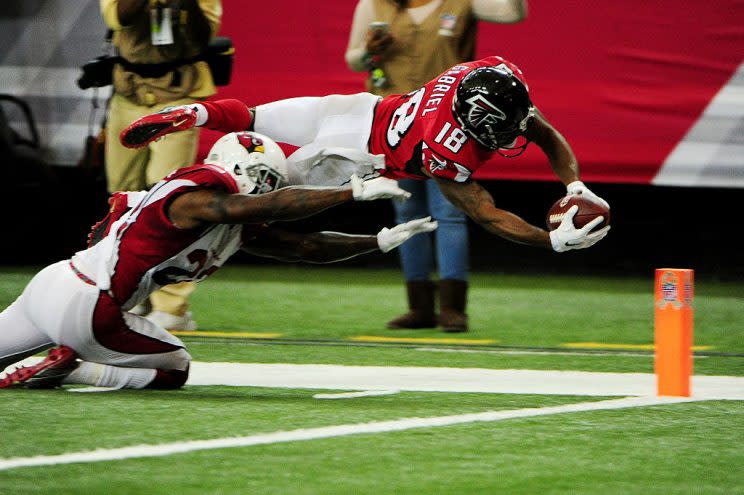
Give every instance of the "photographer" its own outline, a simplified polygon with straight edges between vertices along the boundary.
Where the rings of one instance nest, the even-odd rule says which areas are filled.
[[[192,164],[195,160],[198,144],[198,131],[194,129],[164,141],[136,150],[125,148],[119,143],[118,136],[127,125],[138,118],[170,105],[183,105],[206,98],[216,93],[215,85],[207,63],[203,61],[192,62],[194,58],[205,50],[208,44],[218,31],[222,13],[221,0],[100,0],[103,21],[113,32],[113,44],[122,60],[115,64],[113,70],[113,94],[109,107],[107,120],[105,162],[108,192],[147,189],[174,170]],[[143,307],[141,311],[166,329],[195,330],[196,326],[188,309],[187,297],[194,289],[193,281],[166,287],[150,296],[151,312]]]

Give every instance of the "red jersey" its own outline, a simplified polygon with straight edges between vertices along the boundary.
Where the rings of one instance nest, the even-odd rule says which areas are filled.
[[[506,64],[518,77],[524,81],[521,71],[509,62],[498,56],[492,56],[480,60],[455,65],[419,89],[404,95],[391,95],[381,100],[376,109],[370,136],[369,148],[371,154],[383,154],[386,159],[386,169],[383,175],[395,179],[405,178],[426,179],[420,169],[424,166],[434,176],[461,182],[468,181],[472,173],[493,155],[494,151],[483,147],[465,132],[455,118],[453,111],[453,99],[459,82],[469,73],[476,68]]]
[[[239,192],[236,183],[224,169],[213,165],[199,165],[175,171],[147,191],[114,195],[108,221],[95,225],[92,242],[99,241],[87,249],[74,255],[72,261],[79,270],[94,281],[100,289],[109,291],[114,300],[124,309],[129,309],[162,286],[189,280],[200,281],[215,271],[246,242],[255,237],[266,225],[249,226],[224,224],[215,224],[193,229],[181,229],[172,223],[166,213],[167,205],[181,193],[202,189],[217,189],[231,194]]]

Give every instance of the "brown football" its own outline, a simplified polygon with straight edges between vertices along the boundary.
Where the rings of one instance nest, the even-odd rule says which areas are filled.
[[[549,210],[546,217],[547,228],[552,231],[559,226],[567,210],[575,204],[579,206],[579,210],[576,213],[573,219],[574,226],[579,229],[600,215],[604,217],[604,220],[592,230],[596,230],[610,224],[610,211],[602,205],[588,200],[579,196],[573,196],[566,196],[556,201]]]

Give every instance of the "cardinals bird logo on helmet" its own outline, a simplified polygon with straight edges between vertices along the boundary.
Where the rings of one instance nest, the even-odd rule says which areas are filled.
[[[236,182],[241,194],[260,194],[273,191],[282,187],[287,184],[287,168],[285,155],[276,142],[264,135],[254,132],[244,131],[226,134],[217,141],[210,150],[205,163],[219,166],[228,172]]]

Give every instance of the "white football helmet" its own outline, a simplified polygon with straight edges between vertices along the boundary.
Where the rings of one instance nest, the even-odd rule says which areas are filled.
[[[241,194],[260,194],[273,191],[287,185],[287,172],[286,157],[277,143],[267,136],[251,131],[232,132],[222,137],[212,146],[204,163],[216,165],[224,169],[233,177],[237,184]]]

